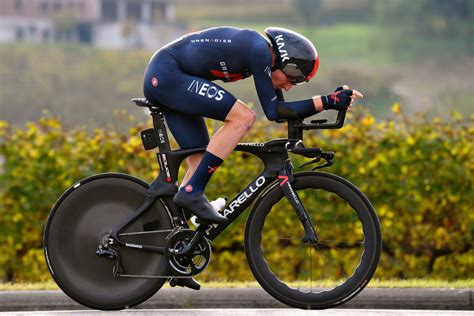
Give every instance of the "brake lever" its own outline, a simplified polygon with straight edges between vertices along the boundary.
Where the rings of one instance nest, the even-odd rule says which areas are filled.
[[[334,152],[330,151],[328,152],[322,152],[319,156],[312,160],[308,162],[302,164],[298,167],[301,168],[318,162],[322,159],[323,159],[327,162],[326,163],[316,166],[310,170],[312,170],[312,171],[323,168],[333,165],[333,161],[334,157],[335,157]]]
[[[316,166],[310,170],[312,170],[312,171],[323,168],[330,166],[334,163],[333,162],[332,160],[327,161],[326,159],[327,162],[323,164]]]
[[[297,168],[302,168],[309,165],[319,162],[321,159],[321,157],[318,157],[308,162],[302,164]]]

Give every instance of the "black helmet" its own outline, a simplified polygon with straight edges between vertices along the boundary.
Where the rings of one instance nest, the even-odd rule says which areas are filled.
[[[319,63],[319,58],[315,47],[307,38],[295,32],[284,28],[274,27],[269,27],[264,30],[265,33],[269,38],[274,48],[276,59],[275,66],[286,74],[290,83],[295,84],[300,84],[308,81],[314,76],[318,69]]]

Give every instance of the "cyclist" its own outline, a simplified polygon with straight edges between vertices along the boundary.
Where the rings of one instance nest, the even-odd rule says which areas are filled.
[[[240,139],[244,137],[255,121],[256,115],[246,104],[212,81],[233,82],[253,75],[258,96],[266,117],[270,120],[290,118],[304,118],[327,109],[345,110],[350,109],[354,100],[363,97],[361,93],[346,86],[337,88],[335,92],[324,96],[315,96],[307,100],[284,102],[281,90],[288,91],[295,85],[307,82],[318,72],[319,56],[313,44],[306,37],[285,28],[270,27],[265,30],[265,37],[253,30],[228,27],[217,27],[186,35],[158,50],[152,57],[144,75],[144,95],[149,101],[161,103],[172,110],[165,113],[165,118],[172,133],[181,148],[207,147],[205,154],[197,154],[187,158],[188,169],[174,200],[177,205],[187,209],[203,221],[209,223],[221,223],[228,220],[211,206],[204,194],[205,187],[214,172],[228,155],[233,151]],[[225,123],[210,139],[203,117],[217,119]]]

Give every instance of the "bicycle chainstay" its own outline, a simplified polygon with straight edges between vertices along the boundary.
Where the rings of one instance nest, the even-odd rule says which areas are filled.
[[[167,279],[169,280],[174,279],[178,279],[191,278],[195,275],[201,273],[206,268],[210,261],[211,249],[209,241],[204,237],[203,238],[208,245],[208,249],[203,249],[209,251],[208,256],[206,260],[205,266],[196,273],[193,273],[189,275],[176,274],[164,275],[148,275],[126,274],[125,270],[121,264],[119,249],[115,250],[116,256],[116,262],[113,269],[113,273],[114,277],[133,278]],[[185,234],[190,235],[195,232],[190,229],[186,229],[180,226],[177,226],[172,229],[162,230],[143,231],[137,232],[120,233],[118,236],[120,237],[125,236],[133,236],[153,234],[162,233],[169,233],[165,238],[168,242],[174,235],[175,239],[178,234]],[[173,269],[170,267],[170,273]]]

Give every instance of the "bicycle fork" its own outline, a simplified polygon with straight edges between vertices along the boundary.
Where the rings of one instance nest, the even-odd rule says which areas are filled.
[[[278,175],[279,185],[293,208],[297,214],[299,219],[303,226],[305,233],[303,238],[303,242],[312,244],[318,242],[318,237],[315,231],[314,226],[307,211],[306,210],[297,193],[293,188],[291,184],[293,181],[292,165],[280,171],[279,170]],[[287,162],[290,164],[292,162]]]

